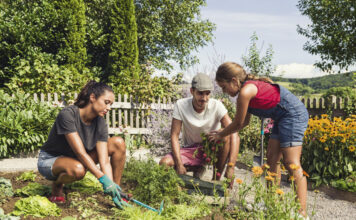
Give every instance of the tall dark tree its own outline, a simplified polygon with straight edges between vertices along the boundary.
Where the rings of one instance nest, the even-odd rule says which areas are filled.
[[[332,66],[337,66],[341,69],[350,67],[356,63],[356,0],[299,0],[298,5],[297,6],[302,14],[309,17],[312,23],[305,28],[298,26],[297,31],[302,35],[306,36],[310,40],[304,45],[304,49],[310,53],[321,56],[321,61],[316,62],[316,66],[323,70],[331,70]]]
[[[109,24],[110,32],[109,39],[110,51],[108,55],[108,62],[106,72],[106,76],[108,77],[108,81],[115,84],[121,84],[124,80],[132,78],[138,79],[138,58],[137,33],[137,28],[135,16],[135,8],[133,0],[117,0],[112,3],[110,18],[110,26]]]

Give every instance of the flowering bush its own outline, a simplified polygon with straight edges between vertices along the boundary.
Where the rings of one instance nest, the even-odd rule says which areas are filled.
[[[316,117],[309,120],[309,125],[305,135],[303,147],[302,161],[302,165],[310,175],[312,180],[314,180],[317,186],[323,183],[328,184],[333,180],[344,179],[352,175],[352,172],[356,170],[356,153],[355,149],[356,143],[356,115],[352,115],[352,116],[343,120],[340,118],[335,118],[331,121],[325,113],[320,119]]]

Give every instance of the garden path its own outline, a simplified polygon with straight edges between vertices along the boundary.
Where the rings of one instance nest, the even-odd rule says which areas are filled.
[[[313,217],[313,219],[333,220],[335,219],[352,220],[356,219],[356,193],[349,193],[325,187],[320,187],[318,193],[311,189],[308,192],[308,215]],[[0,159],[0,172],[9,172],[33,170],[37,170],[37,156],[31,156],[33,157],[21,158]],[[252,179],[252,172],[247,167],[239,166],[235,170],[235,176],[245,181],[250,182]],[[148,149],[140,149],[131,154],[129,151],[127,154],[127,158],[134,157],[138,159],[146,159],[147,157],[152,155]],[[207,170],[201,179],[208,181],[212,178],[212,169],[207,169]],[[286,192],[291,190],[288,183],[286,181],[282,181],[281,188]],[[160,158],[153,156],[153,158],[157,163]],[[237,190],[237,184],[234,184],[234,190]],[[313,209],[315,213],[313,216]]]

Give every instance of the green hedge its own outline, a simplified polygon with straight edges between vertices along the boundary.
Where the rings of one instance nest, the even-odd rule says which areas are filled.
[[[31,152],[41,147],[43,143],[47,140],[48,134],[60,109],[57,107],[52,107],[45,103],[36,103],[30,96],[30,95],[18,92],[13,95],[13,97],[0,90],[0,134],[0,158],[5,158],[13,156],[21,152],[28,153],[26,152]]]

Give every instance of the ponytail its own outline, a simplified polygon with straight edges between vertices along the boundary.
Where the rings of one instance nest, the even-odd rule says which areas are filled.
[[[270,78],[266,77],[262,77],[256,76],[252,74],[247,74],[246,79],[245,77],[245,81],[249,80],[253,80],[264,81],[264,82],[272,84],[273,82]]]
[[[236,63],[232,62],[225,62],[219,66],[217,71],[215,80],[218,82],[230,82],[234,76],[240,84],[243,84],[245,81],[250,80],[256,80],[263,81],[269,83],[273,83],[273,82],[270,78],[266,77],[259,77],[252,74],[247,74],[245,70],[242,67],[242,66]]]
[[[79,106],[77,107],[81,108],[85,107],[89,102],[91,93],[92,94],[94,94],[96,99],[102,95],[107,91],[113,92],[113,89],[109,86],[104,83],[93,81],[95,80],[91,80],[83,87],[76,100],[75,101],[74,105]]]

